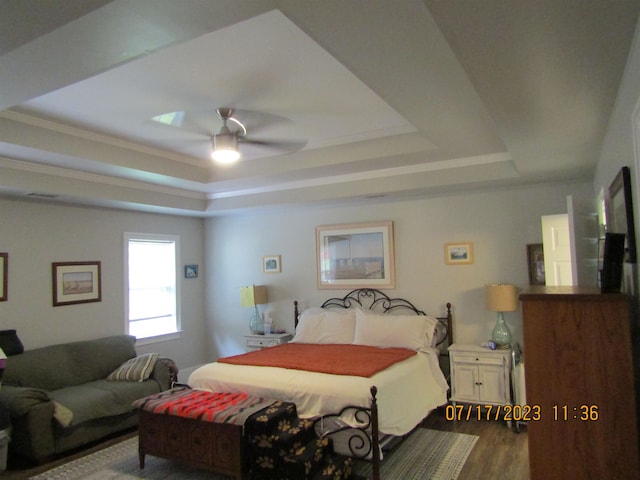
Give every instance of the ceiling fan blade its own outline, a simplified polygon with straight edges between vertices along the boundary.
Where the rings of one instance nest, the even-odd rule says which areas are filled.
[[[289,119],[279,115],[264,112],[239,109],[235,109],[232,116],[234,118],[241,122],[246,128],[248,132],[255,133],[265,128],[271,128],[292,123],[293,122]]]
[[[239,137],[239,142],[242,144],[247,144],[252,145],[291,152],[297,151],[303,148],[308,143],[304,141],[276,140],[270,139],[260,139],[243,137]]]

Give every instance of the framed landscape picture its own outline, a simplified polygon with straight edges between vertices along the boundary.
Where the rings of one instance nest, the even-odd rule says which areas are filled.
[[[101,262],[57,262],[52,264],[53,300],[53,306],[57,306],[101,301]]]
[[[445,243],[445,263],[448,265],[467,265],[473,263],[473,245],[469,242],[458,242],[454,243]]]
[[[367,223],[323,226],[316,227],[317,267],[318,287],[322,289],[367,288],[395,288],[394,252],[393,247],[393,223],[389,221]]]

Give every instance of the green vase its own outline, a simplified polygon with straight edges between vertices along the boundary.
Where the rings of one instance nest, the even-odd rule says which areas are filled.
[[[498,348],[509,348],[511,344],[512,336],[510,331],[503,317],[503,313],[498,311],[497,317],[497,321],[492,333],[492,339]]]
[[[263,334],[264,332],[263,320],[258,311],[257,306],[255,306],[255,309],[250,321],[249,327],[252,334]]]

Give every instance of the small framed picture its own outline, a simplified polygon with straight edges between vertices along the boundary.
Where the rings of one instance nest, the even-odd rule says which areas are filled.
[[[454,243],[445,243],[445,263],[448,265],[458,265],[473,264],[473,245],[469,242],[458,242]]]
[[[281,255],[269,255],[267,256],[263,256],[263,273],[281,273]]]
[[[101,302],[101,262],[97,261],[93,262],[58,262],[52,263],[53,306],[58,306],[94,302]]]
[[[543,244],[527,244],[527,253],[529,277],[530,285],[545,285],[546,281],[545,276],[544,257]]]
[[[184,274],[185,278],[198,278],[198,265],[185,265],[184,270]]]

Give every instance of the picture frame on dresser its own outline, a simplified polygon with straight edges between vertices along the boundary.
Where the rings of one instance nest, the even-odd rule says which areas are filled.
[[[612,182],[608,190],[608,198],[606,203],[607,217],[607,222],[606,231],[614,233],[626,233],[625,256],[626,263],[637,263],[637,252],[631,183],[631,176],[629,166],[623,166]]]
[[[544,252],[542,243],[538,243],[536,244],[527,244],[527,255],[528,265],[529,281],[530,285],[545,285],[546,281],[544,266]]]

